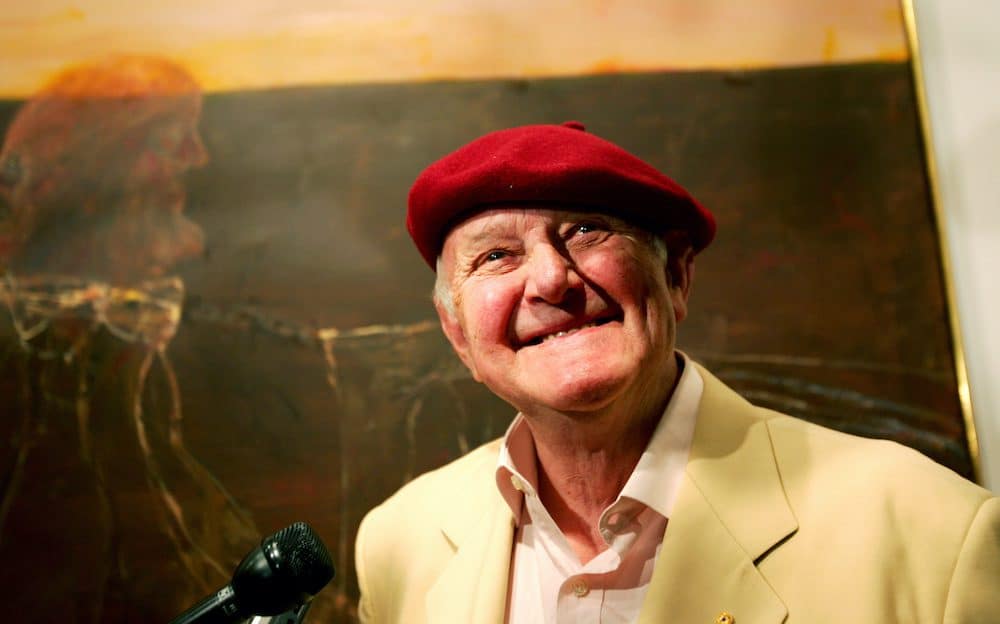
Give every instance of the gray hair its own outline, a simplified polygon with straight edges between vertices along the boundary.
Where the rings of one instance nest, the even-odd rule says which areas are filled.
[[[455,319],[455,309],[453,296],[451,290],[451,286],[444,275],[444,267],[442,258],[439,254],[436,261],[436,276],[432,296],[433,302],[447,313],[448,317],[453,320]]]

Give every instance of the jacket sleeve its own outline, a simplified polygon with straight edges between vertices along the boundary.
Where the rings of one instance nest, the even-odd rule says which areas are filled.
[[[372,522],[371,511],[362,521],[357,534],[355,549],[355,563],[360,592],[360,599],[358,607],[358,613],[359,621],[363,624],[374,624],[378,621],[374,613],[374,602],[373,593],[374,589],[371,584],[370,576],[369,530]]]
[[[943,618],[944,624],[1000,624],[1000,498],[986,498],[971,523],[953,571]]]

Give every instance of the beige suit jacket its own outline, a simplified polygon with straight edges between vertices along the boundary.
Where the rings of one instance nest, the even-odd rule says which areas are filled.
[[[699,367],[705,383],[689,462],[641,613],[640,623],[711,624],[725,610],[738,624],[816,623],[871,624],[1000,624],[1000,499],[909,449],[890,442],[866,440],[833,431],[751,405]],[[504,619],[514,521],[494,482],[499,441],[495,441],[440,469],[416,479],[367,515],[359,530],[356,553],[363,622],[498,623]]]

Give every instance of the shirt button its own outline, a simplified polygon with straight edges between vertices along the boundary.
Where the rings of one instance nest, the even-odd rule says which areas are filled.
[[[524,488],[522,481],[515,475],[511,475],[510,479],[513,487],[518,491],[523,492]]]
[[[735,617],[728,612],[724,611],[717,616],[716,620],[716,624],[735,624]]]
[[[573,593],[578,597],[581,598],[585,596],[589,593],[589,587],[583,580],[578,580],[573,583],[572,588]]]

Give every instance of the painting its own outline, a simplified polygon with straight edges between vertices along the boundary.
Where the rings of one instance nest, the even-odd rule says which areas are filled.
[[[0,273],[0,551],[6,607],[25,622],[164,622],[228,582],[239,560],[269,534],[300,519],[313,525],[333,556],[338,575],[315,599],[307,621],[354,622],[358,592],[353,566],[353,539],[363,514],[412,478],[503,434],[514,412],[471,379],[440,334],[430,302],[433,275],[410,243],[403,224],[408,187],[424,166],[484,132],[522,124],[576,120],[669,173],[716,213],[719,237],[699,258],[689,317],[680,327],[679,347],[756,403],[844,431],[902,441],[966,477],[975,477],[977,452],[960,391],[962,368],[944,271],[905,22],[906,8],[893,0],[792,1],[668,0],[346,2],[242,0],[150,2],[41,0],[8,8],[0,22]]]

